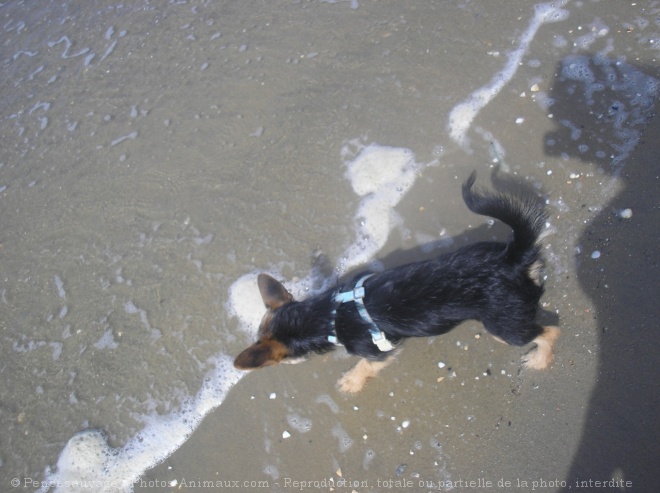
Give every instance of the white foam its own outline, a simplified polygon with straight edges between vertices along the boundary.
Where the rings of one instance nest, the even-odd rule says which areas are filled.
[[[241,329],[251,335],[256,334],[259,325],[265,311],[264,305],[257,287],[257,272],[252,272],[242,276],[232,284],[229,290],[228,299],[226,304],[226,308],[230,316],[239,320]]]
[[[559,8],[567,3],[567,0],[556,2],[535,5],[535,12],[526,31],[521,36],[515,49],[507,55],[507,60],[504,68],[493,76],[489,83],[470,94],[466,100],[453,108],[449,115],[448,130],[451,137],[460,145],[465,148],[469,148],[469,141],[466,134],[476,116],[501,90],[514,76],[536,33],[543,24],[565,20],[569,15],[568,11]]]
[[[229,355],[221,354],[211,362],[216,366],[206,377],[198,394],[184,403],[179,410],[163,416],[156,415],[145,418],[145,428],[122,448],[116,449],[109,446],[104,435],[99,430],[86,430],[71,438],[61,453],[55,471],[46,470],[46,478],[40,491],[45,492],[53,488],[57,492],[118,491],[131,492],[145,471],[165,459],[183,444],[208,412],[221,405],[227,393],[247,372],[236,370]],[[347,269],[371,259],[385,243],[396,221],[393,208],[412,186],[422,165],[416,162],[414,154],[408,149],[371,145],[365,146],[354,140],[342,150],[346,165],[346,176],[356,193],[362,198],[355,216],[356,239],[344,252],[338,271],[342,274]],[[240,276],[230,287],[226,307],[228,314],[238,320],[240,329],[253,338],[265,311],[257,285],[257,271]],[[325,283],[313,278],[314,270],[306,278],[285,285],[296,299],[311,294],[310,286],[317,286],[322,290]],[[302,433],[311,429],[311,421],[294,414],[287,417],[290,426]],[[341,427],[337,426],[332,432],[339,442],[339,450],[345,452],[354,442]],[[130,301],[124,303],[124,311],[129,314],[139,314],[144,326],[150,328],[146,312]],[[113,348],[114,339],[111,333],[105,333],[96,344],[96,348]],[[328,396],[316,400],[327,404],[333,412],[337,412],[337,406]],[[277,269],[271,267],[268,272],[278,279]],[[56,278],[55,284],[59,291],[59,283]]]
[[[398,218],[393,209],[413,185],[418,174],[423,165],[416,162],[414,154],[408,149],[383,146],[372,144],[364,148],[352,141],[342,151],[343,156],[350,156],[354,153],[351,148],[357,146],[357,155],[354,160],[348,162],[345,175],[350,182],[356,194],[363,197],[354,218],[356,237],[355,242],[346,249],[338,265],[340,275],[350,268],[373,259],[375,255],[385,244],[393,227],[397,224]]]
[[[164,416],[156,415],[145,418],[146,427],[121,449],[110,448],[103,434],[97,430],[87,430],[77,434],[69,440],[60,455],[55,472],[48,471],[39,491],[44,493],[53,489],[57,492],[73,493],[94,491],[101,492],[133,491],[134,484],[139,484],[141,474],[149,468],[165,459],[185,442],[207,413],[222,403],[227,393],[240,379],[245,373],[234,369],[231,358],[222,354],[214,361],[216,368],[207,375],[198,394],[183,404],[179,410]]]

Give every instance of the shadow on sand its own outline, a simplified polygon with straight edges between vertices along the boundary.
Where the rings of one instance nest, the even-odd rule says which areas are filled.
[[[660,380],[655,372],[658,367],[660,303],[658,252],[660,224],[659,198],[660,120],[655,113],[658,91],[658,68],[632,66],[600,55],[572,56],[562,61],[557,68],[551,97],[554,103],[549,109],[558,125],[555,132],[545,136],[546,154],[559,157],[576,157],[589,164],[595,174],[602,176],[604,184],[619,181],[620,191],[604,205],[586,227],[577,243],[576,270],[581,288],[591,299],[596,311],[598,362],[595,387],[589,401],[582,437],[567,478],[565,492],[582,486],[581,491],[611,487],[626,487],[626,491],[657,491],[660,486],[660,427],[657,413],[660,406]],[[590,197],[584,197],[581,207],[591,207]],[[571,327],[563,327],[566,334]]]

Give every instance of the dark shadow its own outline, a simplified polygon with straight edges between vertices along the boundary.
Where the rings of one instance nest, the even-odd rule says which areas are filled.
[[[657,413],[660,406],[660,380],[654,371],[658,368],[660,304],[658,254],[660,222],[658,177],[660,173],[660,120],[655,113],[658,90],[657,80],[660,75],[657,67],[636,67],[600,55],[565,58],[557,67],[549,111],[557,124],[556,131],[545,136],[546,153],[559,158],[576,157],[591,165],[589,171],[602,176],[605,186],[616,176],[624,186],[620,192],[599,211],[577,242],[576,269],[580,286],[590,298],[596,310],[598,353],[596,384],[589,401],[584,430],[563,491],[620,491],[651,492],[660,489],[660,424]],[[577,207],[592,207],[603,201],[600,197],[585,196]],[[599,488],[595,481],[608,482]],[[565,335],[572,329],[564,327]]]

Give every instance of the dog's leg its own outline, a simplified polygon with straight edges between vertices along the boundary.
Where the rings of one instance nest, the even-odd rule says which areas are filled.
[[[338,381],[337,385],[340,391],[344,393],[356,393],[361,391],[367,380],[374,377],[395,359],[391,356],[382,361],[374,361],[363,358],[350,370],[344,374],[342,378]]]
[[[523,363],[526,368],[530,368],[538,370],[543,370],[553,362],[554,358],[552,350],[555,343],[560,334],[560,329],[555,326],[546,326],[541,334],[532,341],[532,342],[537,344],[537,348],[523,357]]]

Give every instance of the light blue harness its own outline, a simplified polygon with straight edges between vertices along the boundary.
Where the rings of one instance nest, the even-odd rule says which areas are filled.
[[[362,284],[374,274],[367,274],[358,280],[353,290],[339,293],[334,296],[334,300],[338,303],[355,302],[358,312],[364,321],[369,324],[369,331],[372,337],[373,342],[381,352],[386,352],[394,349],[393,344],[388,340],[383,332],[382,333],[369,314],[363,301],[365,294],[365,289]],[[334,328],[332,334],[328,336],[328,340],[335,344],[339,344]],[[334,310],[332,315],[336,315],[336,310]],[[332,322],[334,327],[334,318]]]

